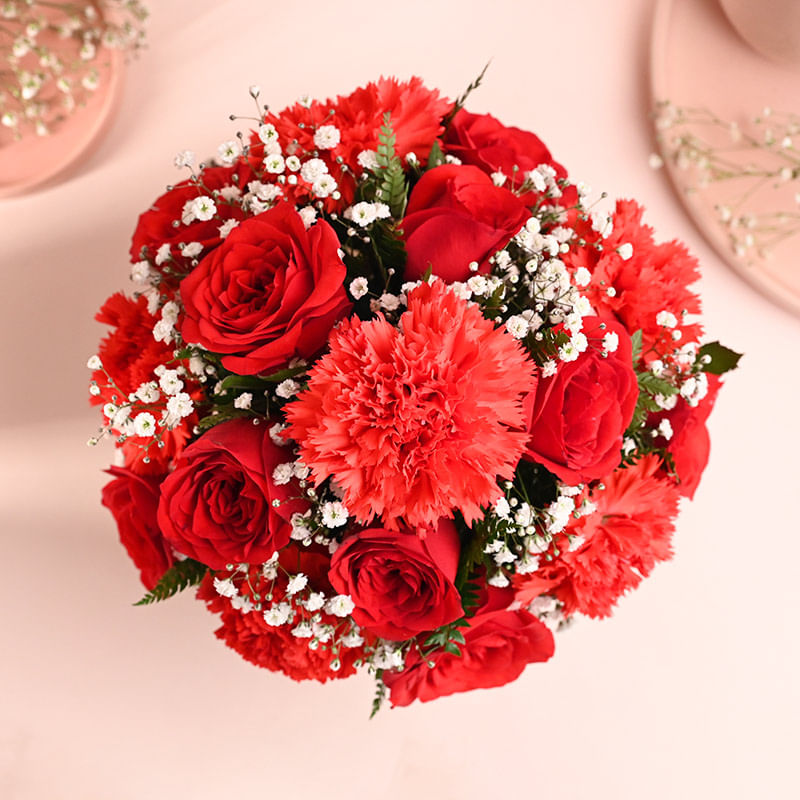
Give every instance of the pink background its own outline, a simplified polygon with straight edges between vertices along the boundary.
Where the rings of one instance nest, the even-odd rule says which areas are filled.
[[[136,800],[147,797],[311,796],[464,799],[507,794],[556,799],[797,798],[798,640],[800,533],[794,502],[798,484],[798,320],[754,293],[713,254],[685,215],[662,173],[650,171],[647,69],[652,2],[627,0],[447,2],[409,0],[401,5],[343,2],[265,3],[254,0],[153,0],[148,52],[130,67],[119,117],[78,176],[47,191],[0,203],[0,345],[4,382],[0,398],[0,610],[4,651],[0,660],[0,796],[5,800]],[[675,542],[677,554],[604,622],[582,620],[560,637],[551,663],[531,666],[516,684],[368,717],[373,687],[367,675],[330,685],[300,684],[249,666],[212,637],[215,621],[189,594],[159,606],[132,608],[142,591],[98,497],[111,447],[84,447],[98,420],[85,404],[86,362],[103,330],[90,318],[106,296],[126,284],[128,243],[136,217],[167,183],[178,180],[170,159],[179,148],[209,154],[236,130],[226,115],[251,112],[247,86],[257,82],[275,109],[307,92],[318,96],[346,92],[378,73],[420,76],[454,97],[491,57],[494,63],[469,106],[539,133],[574,176],[614,196],[635,196],[648,207],[648,219],[663,238],[683,237],[704,264],[705,321],[709,335],[747,353],[710,417],[713,455],[696,500],[684,506]]]

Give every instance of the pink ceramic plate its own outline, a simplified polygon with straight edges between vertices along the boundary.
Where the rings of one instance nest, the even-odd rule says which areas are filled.
[[[50,135],[41,137],[32,133],[19,140],[0,145],[0,197],[17,195],[52,182],[57,178],[63,178],[71,168],[76,167],[82,158],[90,155],[92,147],[105,132],[116,109],[123,78],[124,56],[119,50],[105,50],[98,57],[99,86],[92,94],[86,105],[78,109],[56,127]]]
[[[749,47],[737,34],[726,18],[717,0],[658,0],[654,19],[651,72],[653,98],[656,104],[666,100],[679,107],[701,107],[709,109],[719,118],[738,123],[742,131],[752,130],[762,136],[769,125],[753,128],[752,119],[766,107],[800,115],[800,72],[768,61]],[[666,167],[679,196],[699,229],[728,264],[753,285],[774,300],[800,314],[800,231],[771,245],[767,256],[762,256],[753,248],[737,255],[731,243],[731,229],[721,222],[720,207],[735,207],[753,183],[752,178],[716,181],[698,188],[697,173],[693,166],[681,169],[670,156],[675,138],[683,133],[709,138],[709,127],[689,122],[675,129],[657,130]],[[794,194],[800,191],[800,181],[794,178],[786,181],[766,181],[748,196],[749,212],[761,214],[777,210],[798,214],[800,209]],[[752,155],[737,151],[727,130],[722,130],[716,146],[727,147],[726,157],[750,164]],[[793,139],[791,154],[800,155],[800,135],[800,131]],[[720,129],[710,134],[719,137]]]

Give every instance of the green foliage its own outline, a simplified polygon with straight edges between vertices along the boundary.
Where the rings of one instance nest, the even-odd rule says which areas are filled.
[[[701,360],[702,370],[709,373],[720,375],[736,368],[742,355],[722,345],[717,341],[702,345],[699,351],[699,356]],[[702,358],[706,356],[711,360],[707,363],[703,363]]]
[[[197,426],[202,434],[206,432],[217,425],[238,418],[252,418],[252,413],[244,409],[237,409],[232,406],[219,407],[215,408],[213,413],[200,419]]]
[[[400,160],[395,151],[396,138],[391,123],[391,112],[386,112],[383,117],[383,123],[380,131],[377,150],[378,175],[381,180],[380,188],[381,194],[380,199],[388,205],[394,218],[399,220],[404,214],[407,198],[407,187],[405,174]]]
[[[373,700],[371,713],[369,718],[373,719],[380,709],[386,697],[387,688],[382,678],[383,673],[383,669],[378,669],[375,674],[376,682],[376,692]]]
[[[447,129],[455,116],[463,107],[470,94],[479,87],[491,62],[492,61],[488,61],[480,73],[477,77],[456,100],[451,110],[443,120],[443,126]]]
[[[631,334],[632,350],[632,360],[635,369],[641,359],[643,343],[643,337],[642,330],[640,329]]]
[[[427,169],[432,169],[445,163],[445,155],[438,140],[435,140],[430,152],[427,165]]]
[[[151,604],[155,602],[165,600],[190,586],[196,585],[200,583],[208,571],[208,566],[189,558],[176,563],[162,575],[155,587],[134,605],[138,606]]]

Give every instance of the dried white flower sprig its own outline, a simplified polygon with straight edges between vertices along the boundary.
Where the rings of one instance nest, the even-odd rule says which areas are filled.
[[[688,194],[701,193],[725,183],[729,197],[715,204],[718,222],[726,231],[732,252],[741,259],[768,258],[776,245],[800,234],[800,116],[766,108],[745,123],[724,120],[707,108],[679,107],[668,101],[658,103],[655,115],[657,138],[663,156],[679,169],[691,174],[691,181],[685,190]],[[651,165],[658,166],[661,159],[653,155]]]
[[[71,0],[56,2],[41,0],[0,0],[0,131],[7,129],[16,140],[31,131],[44,137],[74,110],[83,105],[101,83],[101,49],[108,48],[134,52],[142,46],[144,35],[142,24],[149,14],[139,0]]]

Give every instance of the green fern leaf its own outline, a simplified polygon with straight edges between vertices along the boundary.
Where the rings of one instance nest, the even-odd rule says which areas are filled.
[[[146,605],[167,599],[190,586],[196,585],[200,583],[208,571],[208,566],[189,558],[176,563],[162,575],[156,586],[134,605]]]

